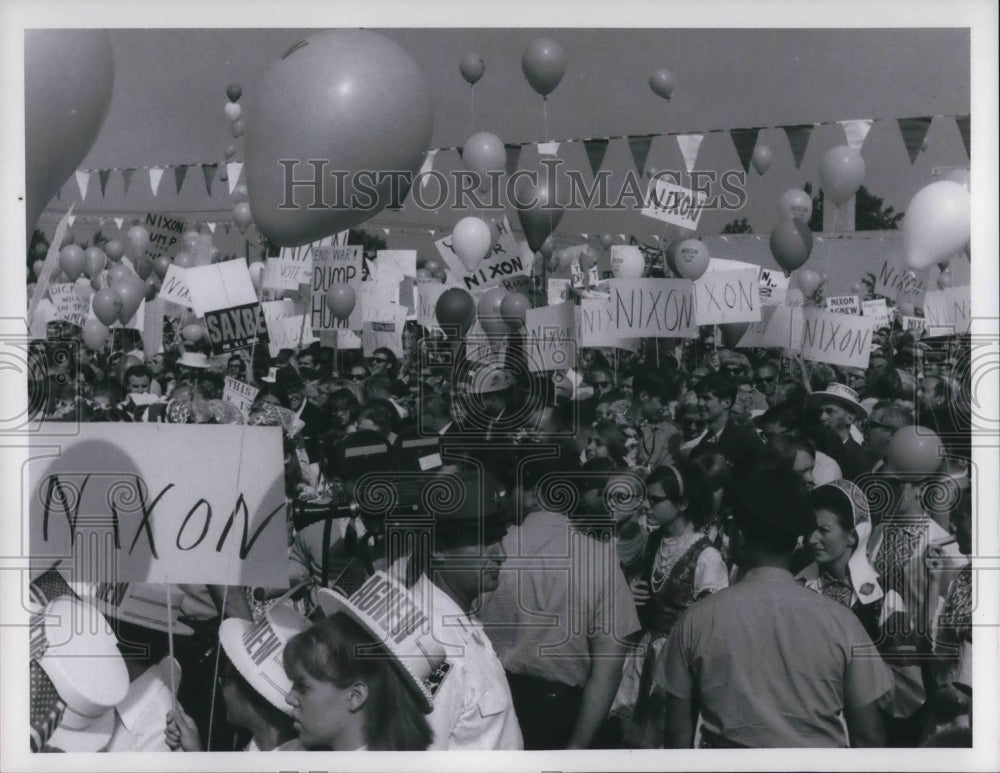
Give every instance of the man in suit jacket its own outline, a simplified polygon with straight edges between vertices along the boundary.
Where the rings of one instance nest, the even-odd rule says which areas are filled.
[[[730,417],[730,412],[736,397],[738,387],[735,381],[722,373],[713,373],[701,380],[696,387],[700,406],[707,420],[707,429],[704,437],[691,451],[692,458],[700,453],[718,453],[724,456],[737,475],[745,471],[762,445],[752,426],[739,424]]]

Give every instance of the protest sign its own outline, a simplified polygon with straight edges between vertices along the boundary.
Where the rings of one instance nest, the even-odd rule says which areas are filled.
[[[259,303],[255,301],[245,305],[205,312],[204,317],[213,355],[218,355],[254,345],[259,341],[259,335],[264,329],[265,324]]]
[[[304,273],[303,264],[283,261],[281,258],[271,257],[266,260],[262,281],[262,288],[285,291],[297,289],[300,283],[300,279]]]
[[[576,362],[576,333],[575,304],[568,302],[554,306],[547,306],[527,310],[525,325],[525,349],[529,370],[533,372],[552,370],[559,370],[575,366]]]
[[[336,318],[326,302],[326,295],[330,287],[335,284],[349,284],[357,295],[361,281],[362,255],[361,246],[325,246],[316,248],[313,252],[313,273],[310,291],[311,307],[311,325],[314,332],[320,334],[324,331],[349,328],[350,317],[342,321]]]
[[[778,271],[766,269],[762,269],[759,278],[759,292],[762,305],[782,305],[789,286],[790,277]]]
[[[862,301],[862,316],[873,318],[874,329],[878,329],[891,327],[893,318],[893,311],[887,307],[886,299],[882,298]]]
[[[502,220],[494,219],[498,228],[499,238],[492,251],[471,271],[465,268],[452,247],[450,235],[435,242],[435,246],[449,270],[457,280],[457,285],[467,290],[474,289],[485,289],[493,286],[505,279],[521,274],[530,274],[532,263],[530,256],[526,259],[510,228],[509,222],[505,216]]]
[[[403,357],[402,334],[407,315],[406,308],[397,304],[384,303],[371,306],[372,320],[363,322],[361,339],[364,356],[371,356],[377,348],[387,347],[398,357]]]
[[[450,288],[434,279],[419,282],[417,286],[417,322],[428,330],[434,330],[439,328],[436,316],[436,304],[441,295]]]
[[[223,397],[222,399],[235,405],[239,408],[245,417],[248,417],[250,409],[256,397],[260,390],[256,387],[226,375],[224,385]]]
[[[602,329],[608,332],[616,332],[621,337],[669,337],[692,338],[697,336],[697,324],[695,320],[692,282],[684,279],[613,279],[608,282],[609,294]]]
[[[921,317],[911,316],[901,316],[901,327],[903,331],[921,333],[927,330],[927,323],[925,319]]]
[[[971,287],[965,286],[927,292],[924,299],[923,310],[928,333],[932,336],[962,334],[969,332],[971,321]]]
[[[613,316],[609,312],[608,298],[583,298],[576,309],[577,323],[577,340],[579,346],[600,348],[604,347],[625,349],[636,351],[638,338],[626,337],[618,333],[612,324]]]
[[[379,250],[376,254],[376,259],[374,264],[376,277],[387,283],[400,281],[406,277],[416,277],[417,250]]]
[[[153,260],[162,255],[172,255],[179,251],[184,232],[186,228],[186,221],[171,215],[149,213],[146,217],[143,224],[149,235],[149,243],[144,253],[146,258]]]
[[[29,556],[52,563],[62,560],[80,580],[112,582],[176,582],[283,587],[288,584],[286,508],[284,491],[282,433],[278,427],[209,426],[136,423],[125,433],[115,424],[78,424],[75,437],[62,440],[58,456],[37,456],[27,466]]]
[[[273,358],[277,356],[282,349],[289,349],[296,351],[300,348],[318,340],[312,333],[308,315],[298,314],[293,316],[281,317],[267,321],[269,355]]]
[[[698,325],[760,321],[761,315],[757,267],[734,269],[707,272],[693,282],[695,301],[695,315]]]
[[[879,268],[875,275],[874,293],[894,299],[898,302],[903,301],[910,303],[915,306],[921,306],[926,287],[925,280],[906,267],[902,257],[896,254],[891,254],[883,259]]]
[[[750,323],[744,334],[736,345],[739,348],[785,348],[798,350],[802,339],[803,321],[802,306],[772,305],[761,307],[761,321]]]
[[[801,352],[805,359],[827,363],[838,366],[867,369],[870,355],[873,326],[872,320],[861,316],[847,315],[809,307],[802,309],[803,321]]]
[[[696,230],[707,198],[706,192],[695,192],[661,178],[652,183],[649,188],[646,206],[641,211],[642,215],[691,230]]]
[[[189,309],[193,303],[188,286],[186,274],[187,269],[171,264],[167,270],[157,297],[167,302],[173,303]]]
[[[847,295],[843,296],[830,296],[825,298],[825,306],[827,310],[836,313],[856,315],[860,315],[861,311],[860,300],[858,296],[854,295]]]
[[[205,266],[198,266],[187,269],[184,277],[187,284],[193,310],[197,316],[204,316],[205,312],[253,304],[258,301],[247,264],[241,260],[234,260]]]
[[[571,286],[571,280],[562,278],[549,278],[547,281],[547,305],[556,305],[568,300]]]
[[[83,298],[76,292],[74,283],[64,283],[49,285],[49,295],[54,308],[54,313],[49,320],[61,320],[82,327],[90,312],[91,298]]]
[[[193,239],[192,252],[196,266],[204,265],[208,265],[212,263],[212,257],[213,243],[211,234],[199,234]]]
[[[508,336],[491,336],[487,335],[477,320],[465,338],[465,355],[467,360],[483,364],[494,364],[502,366],[506,363],[508,348]]]

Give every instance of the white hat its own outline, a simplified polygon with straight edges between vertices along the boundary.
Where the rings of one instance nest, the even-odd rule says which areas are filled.
[[[96,583],[70,580],[69,585],[77,595],[92,602],[103,614],[121,621],[164,633],[168,632],[171,628],[168,624],[168,610],[172,617],[172,631],[176,635],[190,635],[195,632],[192,628],[179,620],[187,594],[177,586],[155,583]]]
[[[508,371],[496,365],[487,365],[474,373],[471,377],[468,392],[474,394],[483,394],[502,391],[515,385],[514,376]]]
[[[255,622],[237,618],[228,618],[221,623],[219,640],[227,656],[245,680],[271,704],[286,714],[291,714],[291,708],[285,700],[292,687],[283,667],[283,651],[288,640],[311,626],[310,621],[293,608],[291,602],[283,601],[269,607],[261,618]]]
[[[808,397],[811,402],[826,403],[834,403],[853,413],[858,418],[867,418],[868,412],[860,402],[857,392],[844,384],[830,383],[826,390],[814,392]]]
[[[269,367],[268,372],[266,376],[261,377],[261,381],[268,383],[276,383],[276,377],[278,369],[277,367]]]
[[[106,619],[88,602],[69,596],[63,596],[50,602],[44,609],[34,606],[31,621],[31,676],[31,741],[33,749],[39,750],[46,746],[68,752],[94,752],[104,747],[110,739],[114,724],[114,707],[126,697],[129,687],[128,671],[117,646],[117,640]]]
[[[323,587],[316,593],[316,600],[327,616],[340,612],[345,613],[363,628],[392,655],[392,662],[419,699],[426,714],[432,712],[434,695],[450,669],[443,644],[435,638],[423,604],[403,585],[383,572],[377,570],[350,597]]]
[[[207,369],[210,365],[208,357],[204,353],[185,351],[177,362],[177,366],[199,369]]]

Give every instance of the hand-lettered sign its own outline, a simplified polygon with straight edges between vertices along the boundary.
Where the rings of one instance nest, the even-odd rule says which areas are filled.
[[[759,321],[761,317],[758,278],[758,269],[754,267],[745,269],[709,271],[693,283],[694,287],[697,324],[701,325]]]
[[[533,372],[563,369],[576,366],[576,335],[575,304],[568,302],[554,306],[548,306],[527,310],[525,325],[525,351],[529,368]]]
[[[696,229],[707,198],[706,193],[702,191],[695,192],[661,178],[650,185],[646,207],[641,210],[642,215],[692,230]]]
[[[857,295],[847,295],[843,296],[829,296],[825,298],[825,304],[826,310],[836,313],[858,315],[861,313],[860,299]]]
[[[619,337],[669,337],[692,338],[697,336],[697,324],[694,311],[693,283],[685,279],[613,279],[608,282],[609,295],[603,331],[619,333]]]
[[[873,329],[873,319],[860,316],[841,314],[815,308],[802,308],[803,322],[801,353],[805,359],[827,363],[839,366],[864,369],[868,367]]]
[[[224,385],[223,400],[230,402],[237,406],[241,411],[245,417],[249,417],[249,411],[260,389],[256,387],[226,375]]]
[[[969,332],[971,321],[971,287],[951,287],[944,290],[926,292],[923,308],[928,334],[932,336],[962,334]]]

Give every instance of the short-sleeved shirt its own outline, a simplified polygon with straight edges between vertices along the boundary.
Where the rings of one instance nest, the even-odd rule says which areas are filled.
[[[797,584],[789,571],[776,568],[758,568],[750,570],[741,582],[701,600],[688,609],[675,626],[665,662],[667,693],[696,703],[706,728],[732,744],[750,747],[844,747],[848,745],[840,713],[846,708],[860,708],[882,698],[893,687],[890,673],[851,610]]]
[[[576,687],[585,685],[590,669],[589,641],[593,635],[614,634],[622,642],[640,628],[631,591],[620,566],[616,542],[613,538],[601,539],[575,528],[565,515],[542,511],[528,515],[522,524],[509,530],[502,542],[508,557],[502,568],[497,589],[485,598],[479,616],[506,670],[519,675],[536,677]]]

